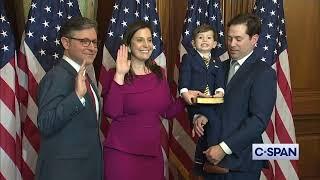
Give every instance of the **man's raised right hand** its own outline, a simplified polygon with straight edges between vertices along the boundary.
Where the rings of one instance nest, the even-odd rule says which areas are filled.
[[[84,96],[87,91],[86,85],[85,81],[86,79],[85,70],[86,72],[85,60],[83,60],[83,62],[77,75],[75,79],[75,91],[78,97],[81,98]]]

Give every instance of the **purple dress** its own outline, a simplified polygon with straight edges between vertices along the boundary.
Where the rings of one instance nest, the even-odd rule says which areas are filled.
[[[165,78],[161,80],[153,73],[145,75],[137,75],[131,82],[124,85],[118,85],[113,79],[115,71],[114,69],[108,72],[103,94],[104,100],[104,113],[112,119],[107,138],[104,144],[104,160],[105,180],[151,180],[163,180],[164,168],[160,140],[161,117],[167,118],[171,118],[179,112],[183,111],[184,107],[184,103],[181,98],[175,102],[171,95],[168,84]]]

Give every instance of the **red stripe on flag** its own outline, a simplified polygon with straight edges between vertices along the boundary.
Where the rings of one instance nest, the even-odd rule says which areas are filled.
[[[3,149],[15,165],[16,163],[16,149],[17,149],[15,140],[7,130],[0,123],[0,132],[1,136],[0,143],[1,148]]]
[[[170,147],[172,150],[176,155],[188,171],[191,172],[192,168],[192,163],[193,163],[191,159],[190,159],[188,155],[185,151],[176,140],[174,137],[170,137]]]
[[[279,166],[277,161],[274,161],[275,163],[274,162],[275,166],[275,178],[278,180],[286,180],[285,176],[284,175],[280,166]]]
[[[292,96],[290,86],[288,80],[287,80],[284,72],[280,64],[280,62],[278,59],[276,62],[277,76],[277,78],[278,84],[283,96],[288,107],[292,115]]]
[[[274,175],[272,166],[270,162],[268,162],[268,168],[264,168],[262,169],[263,173],[266,177],[268,180],[274,180]]]
[[[34,102],[37,102],[37,98],[38,84],[34,77],[35,76],[33,76],[31,71],[27,72],[29,73],[28,76],[28,91]]]
[[[17,66],[25,73],[27,74],[28,70],[28,67],[26,57],[20,50],[18,53],[17,51],[18,57]]]
[[[39,153],[40,143],[40,133],[38,129],[32,121],[30,120],[29,116],[27,116],[24,123],[23,124],[23,132],[25,136],[29,141],[30,143],[37,153]]]
[[[2,174],[0,171],[0,180],[6,180]]]
[[[274,126],[272,119],[269,121],[269,123],[265,131],[267,134],[267,135],[269,138],[272,144],[273,143],[274,143],[275,136],[274,138],[275,131]]]
[[[23,87],[19,85],[18,86],[18,92],[17,97],[19,102],[26,107],[28,103],[27,104],[28,100],[28,94],[27,90]]]
[[[280,116],[277,109],[275,111],[275,125],[276,129],[275,130],[277,135],[280,142],[281,143],[293,143],[293,142],[290,136],[289,135],[287,130],[284,124],[283,125],[283,121]]]
[[[35,178],[33,173],[28,165],[25,161],[22,161],[22,174],[23,180],[34,180]]]
[[[299,175],[298,166],[298,160],[290,160],[290,162],[295,170],[296,174]],[[298,177],[299,177],[299,176],[298,175]]]
[[[13,113],[11,114],[15,114],[15,94],[14,92],[8,84],[1,78],[0,79],[1,91],[5,93],[0,93],[0,98],[4,103],[10,110]]]

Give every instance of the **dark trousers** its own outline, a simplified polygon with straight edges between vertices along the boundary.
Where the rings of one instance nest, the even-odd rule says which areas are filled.
[[[206,151],[209,147],[208,141],[209,143],[210,141],[210,146],[216,145],[220,143],[219,136],[220,138],[221,130],[221,121],[218,117],[215,110],[211,109],[205,116],[209,119],[209,121],[204,127],[204,135],[200,137],[199,138],[196,145],[195,156],[193,170],[193,174],[198,176],[202,175],[203,177],[204,173],[203,170],[203,166],[206,161],[208,161],[204,153],[202,152]],[[209,108],[213,108],[212,106],[208,106]],[[211,135],[209,137],[208,133],[209,134]]]
[[[205,132],[204,135],[200,137],[199,138],[196,145],[195,156],[193,169],[193,173],[196,175],[203,175],[203,166],[206,159],[205,155],[203,153],[208,147],[206,139],[207,137]]]

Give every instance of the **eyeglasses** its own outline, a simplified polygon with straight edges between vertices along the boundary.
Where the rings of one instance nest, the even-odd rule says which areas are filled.
[[[99,46],[100,42],[101,41],[95,40],[91,40],[86,38],[82,39],[71,37],[67,37],[70,39],[76,40],[80,42],[83,47],[89,47],[91,43],[92,43],[95,48],[97,48]]]

